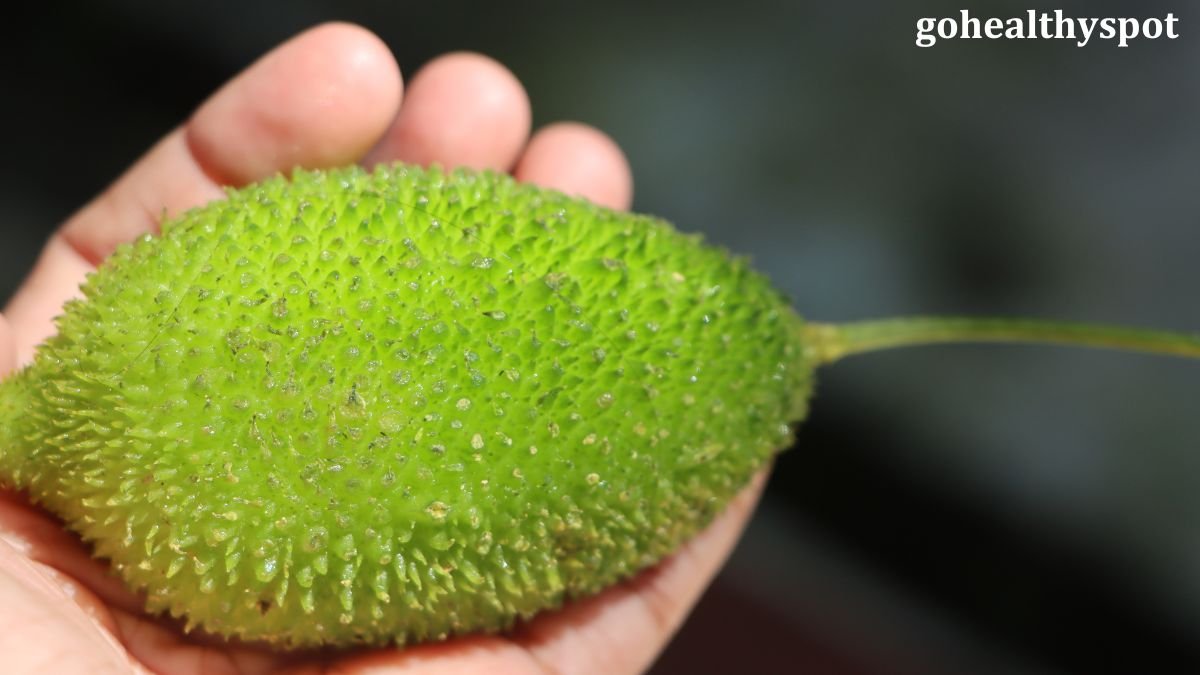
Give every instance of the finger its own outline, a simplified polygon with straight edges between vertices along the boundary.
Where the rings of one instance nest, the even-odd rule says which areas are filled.
[[[364,162],[367,166],[380,162],[401,161],[424,165],[435,163],[450,167],[459,166],[506,171],[512,167],[528,137],[531,121],[530,105],[526,92],[514,75],[494,60],[474,53],[453,53],[434,60],[417,72],[408,87],[404,103],[395,121],[377,147],[370,152]]]
[[[0,539],[17,549],[28,559],[72,579],[105,604],[133,611],[139,610],[144,603],[136,594],[130,591],[109,571],[108,566],[93,558],[87,548],[78,537],[64,530],[62,523],[29,504],[25,496],[6,490],[0,490]]]
[[[42,251],[33,269],[4,310],[10,319],[18,366],[32,362],[35,346],[54,333],[53,319],[60,313],[61,307],[68,299],[77,295],[79,285],[93,266],[65,241],[61,233],[53,235]]]
[[[5,672],[62,672],[127,673],[135,671],[127,656],[112,636],[75,604],[67,591],[51,576],[46,574],[5,542],[0,540],[0,618],[3,628],[0,632],[0,651],[3,655]]]
[[[178,627],[167,622],[148,618],[143,614],[116,610],[113,615],[116,626],[115,632],[132,658],[155,673],[170,673],[178,675],[262,675],[278,672],[281,665],[289,662],[289,655],[244,647],[235,642],[224,642],[210,645],[196,644],[191,635],[182,635]]]
[[[5,317],[0,313],[0,377],[2,377],[13,369],[16,364],[16,354],[11,329]]]
[[[760,476],[727,506],[726,511],[703,532],[662,563],[638,576],[630,583],[612,588],[598,596],[569,605],[559,612],[540,616],[513,638],[550,672],[597,673],[633,673],[646,671],[677,630],[733,549],[756,505],[765,481],[765,474]]]
[[[338,22],[315,28],[289,41],[238,76],[199,109],[185,130],[195,159],[218,183],[240,185],[298,166],[327,167],[357,162],[378,141],[394,118],[400,103],[402,86],[398,66],[386,45],[365,28]]]
[[[518,675],[555,672],[543,668],[526,650],[502,638],[487,636],[455,638],[449,642],[396,649],[375,650],[336,661],[324,672],[328,675],[472,675],[478,673],[490,673]],[[301,671],[297,670],[287,675],[300,675]],[[560,669],[560,673],[572,672]]]
[[[589,126],[577,123],[558,123],[543,128],[534,135],[517,164],[513,174],[517,179],[556,189],[569,194],[583,196],[597,203],[617,209],[629,209],[632,198],[632,174],[626,158],[616,143],[603,133]]]
[[[103,195],[66,225],[63,236],[93,264],[109,254],[116,245],[152,229],[163,211],[171,215],[221,195],[218,185],[239,185],[299,166],[331,166],[356,161],[376,142],[395,114],[401,96],[398,69],[387,47],[376,37],[360,27],[334,22],[301,33],[261,58],[204,102],[185,126],[168,136]]]
[[[223,196],[219,185],[238,185],[298,166],[321,167],[354,162],[378,141],[394,117],[402,94],[398,68],[386,46],[370,32],[350,24],[325,24],[301,34],[267,54],[211,97],[184,126],[170,133],[106,191],[77,213],[46,247],[28,283],[15,296],[7,311],[14,327],[19,359],[28,360],[35,344],[54,332],[51,320],[65,300],[75,295],[83,274],[121,243],[156,229],[160,219]]]

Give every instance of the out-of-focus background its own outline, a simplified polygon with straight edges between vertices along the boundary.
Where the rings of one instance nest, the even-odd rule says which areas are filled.
[[[578,118],[608,131],[627,149],[636,177],[636,205],[752,257],[808,316],[830,321],[909,313],[1019,314],[1200,330],[1200,270],[1200,16],[1192,2],[804,2],[579,3],[295,1],[176,3],[99,0],[64,9],[51,3],[22,3],[24,16],[9,14],[1,54],[0,299],[12,294],[51,228],[99,190],[223,81],[287,36],[326,19],[350,19],[385,38],[407,74],[442,51],[471,48],[499,58],[526,83],[537,123]],[[1200,365],[1183,361],[1052,348],[942,346],[853,358],[822,372],[816,405],[792,449],[781,456],[761,510],[739,550],[654,672],[822,673],[1152,672],[1195,670],[1200,624]],[[914,47],[917,18],[954,16],[967,4],[977,16],[1020,16],[1030,7],[1081,16],[1179,16],[1180,40],[1075,46],[1067,41],[946,41],[929,50]]]

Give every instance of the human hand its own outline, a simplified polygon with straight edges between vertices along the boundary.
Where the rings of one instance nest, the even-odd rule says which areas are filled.
[[[482,56],[459,53],[441,57],[419,71],[404,94],[397,65],[384,44],[362,28],[331,23],[307,31],[275,49],[218,91],[185,124],[162,139],[111,187],[72,217],[50,240],[30,276],[0,318],[0,376],[31,359],[36,345],[53,333],[53,318],[87,273],[121,243],[156,229],[160,220],[224,195],[220,186],[245,184],[297,166],[313,168],[397,160],[510,171],[519,179],[582,195],[613,208],[629,208],[632,180],[622,152],[603,134],[578,124],[555,124],[529,136],[530,110],[525,91],[509,71]],[[142,599],[126,589],[58,521],[30,506],[22,495],[0,492],[0,648],[6,672],[308,673],[494,672],[619,673],[645,670],[663,648],[732,548],[757,498],[761,480],[734,501],[711,527],[662,564],[599,595],[542,615],[507,635],[455,638],[444,643],[396,649],[276,653],[260,645],[232,642],[200,634],[183,635],[175,621],[144,615]]]

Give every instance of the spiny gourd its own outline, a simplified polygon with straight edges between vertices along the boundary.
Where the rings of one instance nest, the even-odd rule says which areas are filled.
[[[145,590],[148,610],[185,618],[187,627],[288,647],[404,643],[505,628],[569,598],[592,594],[656,562],[705,525],[790,437],[789,425],[805,418],[815,367],[847,354],[910,344],[973,340],[1058,342],[1200,357],[1200,338],[1169,333],[1030,320],[898,319],[835,326],[807,323],[748,264],[648,216],[617,212],[494,174],[397,166],[303,172],[244,188],[164,225],[162,234],[122,247],[89,278],[31,365],[0,385],[0,480],[22,488],[83,536],[134,588]]]
[[[420,641],[503,627],[571,597],[593,593],[661,559],[711,519],[789,437],[788,423],[803,417],[813,369],[796,336],[801,320],[749,266],[652,218],[620,213],[494,174],[397,167],[296,173],[246,188],[164,225],[162,235],[123,246],[91,276],[31,365],[0,390],[0,474],[60,516],[134,587],[146,591],[148,605],[212,632],[292,646]]]

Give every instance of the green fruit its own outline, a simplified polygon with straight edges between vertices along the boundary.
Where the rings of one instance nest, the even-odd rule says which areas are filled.
[[[790,436],[788,424],[805,416],[815,356],[801,344],[802,322],[776,292],[744,263],[648,217],[617,212],[492,174],[397,167],[298,173],[245,188],[165,225],[161,236],[123,247],[85,282],[83,301],[72,302],[33,364],[0,387],[0,478],[22,488],[79,532],[134,588],[146,590],[148,610],[167,612],[207,631],[288,646],[402,643],[503,628],[570,598],[596,592],[660,559],[705,525]]]

